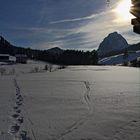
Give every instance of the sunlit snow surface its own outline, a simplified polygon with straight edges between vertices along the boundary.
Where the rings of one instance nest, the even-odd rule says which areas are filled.
[[[37,65],[43,68],[44,63],[37,63],[35,64],[29,64],[21,65],[21,64],[10,66],[5,66],[8,70],[13,66],[16,70],[16,75],[6,75],[0,76],[0,140],[13,140],[16,138],[9,133],[9,128],[14,121],[11,116],[13,112],[13,107],[15,104],[16,89],[14,83],[14,77],[20,89],[20,93],[23,98],[23,104],[20,108],[21,110],[21,114],[24,118],[24,123],[20,127],[20,131],[25,130],[32,140],[140,140],[140,69],[138,68],[110,66],[73,66],[60,70],[56,70],[52,72],[41,71],[37,73],[29,72],[32,67]]]

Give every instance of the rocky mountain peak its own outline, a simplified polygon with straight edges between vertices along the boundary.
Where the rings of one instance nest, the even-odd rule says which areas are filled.
[[[98,51],[98,55],[100,56],[105,55],[112,52],[117,51],[123,50],[124,49],[128,47],[128,44],[125,38],[120,34],[116,32],[112,32],[114,33],[110,33],[107,37],[106,36],[99,46],[98,50],[96,51]]]

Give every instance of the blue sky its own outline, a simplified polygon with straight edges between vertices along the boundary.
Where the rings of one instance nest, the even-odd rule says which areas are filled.
[[[130,44],[139,42],[139,35],[132,32],[132,27],[129,21],[121,21],[117,20],[118,18],[117,14],[113,11],[121,0],[110,0],[110,6],[108,7],[105,0],[1,0],[0,9],[0,35],[4,36],[7,39],[12,43],[18,46],[29,47],[37,49],[47,49],[53,47],[60,47],[66,49],[74,49],[91,50],[97,48],[106,35],[112,32],[117,31],[123,35],[127,40]]]

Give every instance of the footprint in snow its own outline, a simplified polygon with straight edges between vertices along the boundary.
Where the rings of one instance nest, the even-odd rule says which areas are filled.
[[[21,112],[20,108],[19,110],[16,110],[16,113],[20,114]]]
[[[17,120],[18,123],[21,124],[22,124],[24,120],[23,117],[19,117]]]
[[[19,114],[17,113],[15,113],[11,116],[14,118],[18,118],[19,116]]]
[[[21,127],[17,124],[15,124],[11,126],[9,132],[10,134],[14,134],[18,132],[20,128]]]

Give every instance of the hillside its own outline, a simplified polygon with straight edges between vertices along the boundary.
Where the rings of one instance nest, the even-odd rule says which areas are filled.
[[[137,52],[131,52],[127,54],[127,57],[124,56],[124,54],[114,55],[115,56],[106,57],[98,61],[100,62],[97,63],[104,65],[124,65],[126,62],[128,64],[130,62],[136,61],[139,56],[140,58],[140,51],[135,51]],[[136,66],[140,67],[139,64]],[[138,61],[137,63],[139,63]]]

